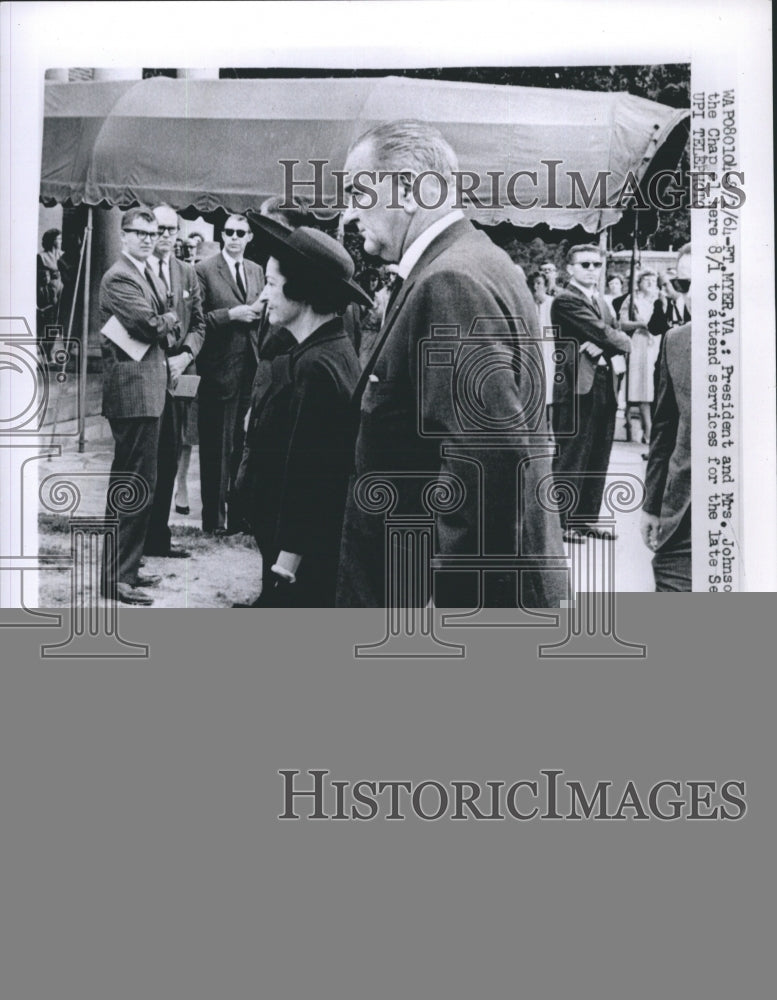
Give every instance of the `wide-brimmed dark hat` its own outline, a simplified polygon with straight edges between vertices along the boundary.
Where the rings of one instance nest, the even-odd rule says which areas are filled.
[[[352,279],[356,268],[350,255],[340,243],[321,231],[307,227],[290,230],[271,219],[262,217],[254,222],[258,235],[258,240],[267,250],[271,256],[293,260],[304,269],[309,269],[319,276],[329,280],[351,300],[372,307],[374,303],[364,290]]]

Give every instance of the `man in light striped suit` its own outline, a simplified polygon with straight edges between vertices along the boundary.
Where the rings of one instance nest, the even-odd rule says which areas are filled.
[[[122,254],[102,279],[99,296],[100,329],[114,316],[137,346],[149,345],[138,361],[105,335],[102,339],[103,371],[103,415],[109,420],[115,446],[108,490],[108,515],[113,512],[110,501],[113,489],[129,474],[138,478],[142,490],[144,482],[149,495],[131,513],[119,513],[117,550],[106,544],[103,561],[102,595],[129,604],[150,605],[154,600],[142,587],[158,583],[158,578],[139,576],[139,572],[156,483],[159,433],[169,376],[165,352],[177,339],[180,327],[176,312],[168,308],[166,291],[147,264],[157,238],[157,222],[150,209],[139,207],[128,210],[122,218]]]

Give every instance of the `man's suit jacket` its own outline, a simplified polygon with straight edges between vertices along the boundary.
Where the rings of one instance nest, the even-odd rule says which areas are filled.
[[[353,401],[361,407],[355,454],[355,477],[372,472],[385,473],[395,483],[399,496],[397,511],[424,512],[404,472],[451,473],[465,482],[466,496],[462,507],[436,517],[435,555],[516,553],[563,556],[558,516],[543,509],[533,497],[539,479],[550,474],[550,460],[545,456],[522,465],[536,439],[523,428],[494,450],[472,447],[472,424],[461,406],[463,387],[456,381],[479,342],[486,362],[494,364],[481,386],[488,417],[513,419],[512,432],[529,400],[539,403],[538,412],[544,415],[544,388],[540,348],[537,344],[534,378],[525,370],[517,377],[514,361],[528,350],[515,344],[514,334],[538,337],[536,308],[525,282],[506,254],[467,221],[461,219],[439,234],[424,251],[388,310],[376,349],[361,378]],[[356,501],[351,483],[344,522],[338,601],[340,605],[379,606],[385,604],[385,515],[365,512]],[[419,362],[419,342],[430,337],[435,326],[446,327],[446,337],[459,337],[463,349],[441,350],[441,364]],[[534,582],[536,606],[555,606],[561,596],[540,572]],[[480,342],[469,334],[476,319],[484,321],[487,338]],[[480,496],[480,467],[488,481],[484,498]]]
[[[140,361],[135,361],[106,337],[102,336],[103,378],[103,415],[110,418],[160,417],[163,411],[168,378],[164,344],[168,338],[177,336],[180,328],[177,314],[167,306],[165,293],[158,280],[146,279],[123,253],[102,278],[99,295],[99,321],[101,329],[111,316],[115,316],[132,337],[151,346]]]
[[[229,267],[220,253],[197,263],[196,270],[201,289],[206,328],[205,340],[198,357],[197,370],[202,379],[200,393],[223,401],[235,397],[240,392],[247,368],[254,374],[259,323],[251,324],[229,321],[228,310],[237,305],[245,304],[251,305],[259,296],[264,286],[264,275],[261,267],[244,258],[243,262],[246,285],[246,296],[244,301],[236,284],[234,270]]]
[[[631,341],[627,334],[615,327],[616,318],[611,308],[600,294],[597,299],[600,308],[598,312],[587,296],[575,286],[571,285],[554,296],[551,307],[551,323],[558,328],[558,337],[562,340],[573,340],[576,345],[574,350],[567,345],[557,344],[563,359],[556,364],[556,374],[563,377],[555,382],[553,400],[555,404],[566,402],[570,395],[585,395],[589,393],[593,385],[597,362],[578,348],[588,341],[600,348],[607,360],[616,354],[628,354],[631,350]],[[618,377],[613,371],[613,385],[616,396],[618,389]],[[575,380],[575,362],[577,366],[577,376]]]
[[[648,462],[645,479],[646,497],[642,509],[661,518],[659,545],[665,544],[677,530],[691,502],[691,323],[669,330],[666,334],[660,362],[659,388],[653,420]]]
[[[192,354],[192,361],[183,374],[196,374],[196,360],[202,348],[205,337],[205,323],[200,286],[194,266],[171,256],[170,261],[171,292],[173,299],[173,309],[179,317],[181,333],[175,348],[175,353],[187,346]]]

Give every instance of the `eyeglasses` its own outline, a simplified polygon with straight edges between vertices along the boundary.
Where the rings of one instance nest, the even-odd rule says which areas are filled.
[[[247,230],[243,229],[239,229],[225,228],[223,231],[226,236],[230,237],[235,235],[240,238],[244,238],[247,234]]]
[[[576,261],[574,265],[587,269],[592,268],[597,269],[601,269],[604,263],[600,261]]]
[[[689,291],[691,282],[690,279],[671,278],[671,284],[674,290],[681,294],[685,294]]]
[[[170,234],[174,233],[178,231],[177,225],[172,225],[168,226],[162,225],[158,225],[158,235]]]
[[[144,230],[135,229],[131,228],[123,229],[123,232],[133,234],[141,241],[149,240],[151,241],[156,240],[158,236],[158,232],[151,232]]]

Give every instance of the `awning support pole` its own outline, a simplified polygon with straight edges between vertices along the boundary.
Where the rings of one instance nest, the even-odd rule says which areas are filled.
[[[85,272],[82,328],[79,363],[80,367],[79,390],[79,435],[78,452],[83,453],[85,449],[85,442],[87,391],[88,336],[89,328],[89,307],[91,276],[91,253],[93,218],[93,209],[90,205],[88,211],[87,224],[85,234]]]

